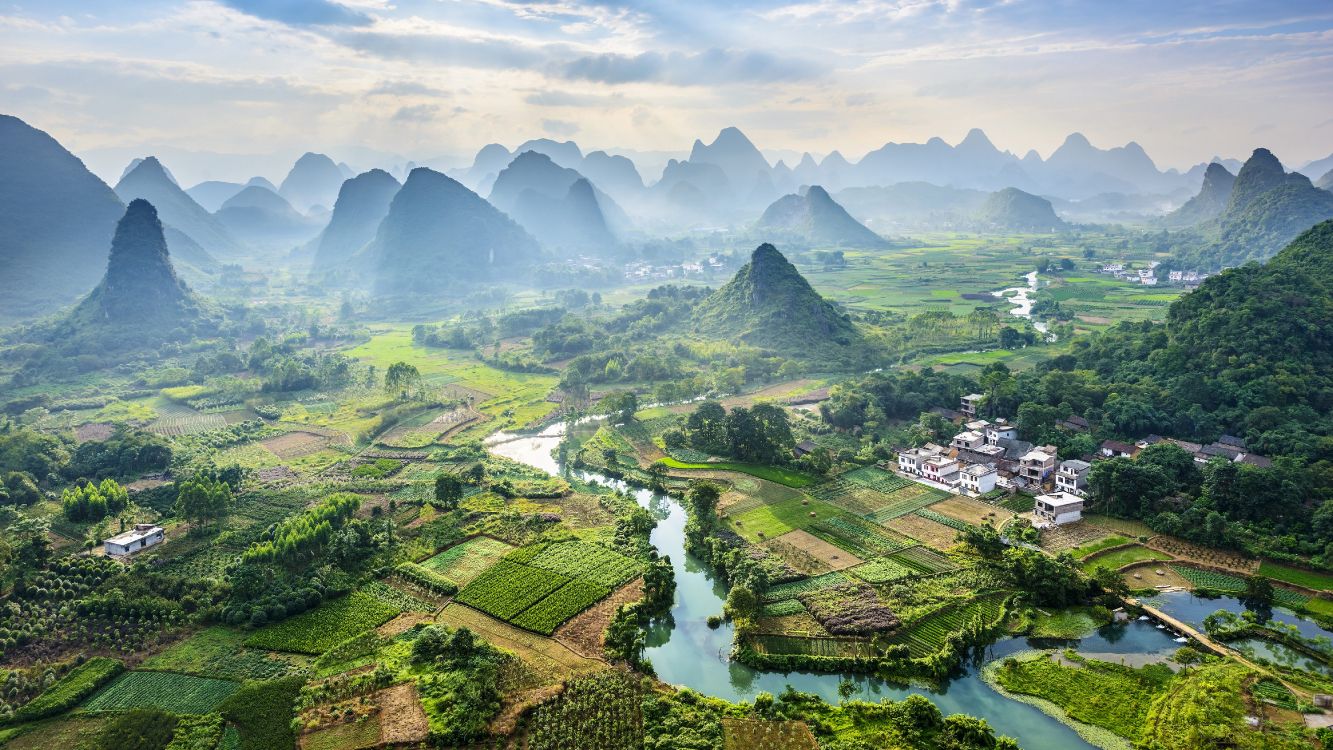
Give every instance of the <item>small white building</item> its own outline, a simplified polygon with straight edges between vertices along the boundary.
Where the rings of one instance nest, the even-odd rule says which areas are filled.
[[[1056,462],[1056,450],[1050,446],[1042,446],[1028,452],[1019,459],[1019,475],[1025,480],[1034,484],[1041,484],[1054,471]]]
[[[969,417],[975,417],[977,413],[977,409],[984,400],[984,395],[980,394],[970,394],[962,397],[959,411]]]
[[[136,524],[133,530],[127,531],[110,538],[104,541],[104,549],[107,555],[119,557],[126,556],[161,543],[166,539],[164,529],[153,524]]]
[[[959,449],[975,450],[985,444],[985,435],[978,431],[972,430],[968,430],[955,435],[951,443],[951,447]]]
[[[985,433],[986,443],[993,446],[999,445],[1001,440],[1016,440],[1018,437],[1018,428],[1001,420],[989,425],[985,428]]]
[[[995,488],[998,477],[998,472],[994,466],[983,464],[972,464],[963,469],[959,474],[959,485],[965,492],[975,495],[980,495],[990,492]]]
[[[1056,473],[1056,488],[1061,491],[1082,497],[1086,494],[1087,482],[1087,476],[1092,466],[1088,463],[1080,460],[1072,459],[1061,462]]]
[[[1084,507],[1084,499],[1062,491],[1040,495],[1035,498],[1034,513],[1039,522],[1044,522],[1048,524],[1060,525],[1079,521]]]
[[[957,476],[960,466],[958,460],[945,455],[936,455],[921,462],[921,475],[928,480],[951,485],[957,482]]]

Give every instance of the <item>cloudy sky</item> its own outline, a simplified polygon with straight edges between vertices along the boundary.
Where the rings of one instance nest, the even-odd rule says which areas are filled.
[[[51,133],[103,172],[133,151],[287,155],[314,148],[363,167],[376,151],[420,159],[473,152],[488,141],[516,145],[529,137],[575,138],[583,147],[686,152],[694,139],[736,124],[768,152],[840,150],[852,160],[888,141],[960,140],[970,127],[982,127],[1000,148],[1047,154],[1075,129],[1103,148],[1136,139],[1161,166],[1185,167],[1213,156],[1244,157],[1257,145],[1269,146],[1292,168],[1333,153],[1333,5],[1326,0],[1304,2],[945,0],[744,0],[135,0],[0,0],[0,107]]]

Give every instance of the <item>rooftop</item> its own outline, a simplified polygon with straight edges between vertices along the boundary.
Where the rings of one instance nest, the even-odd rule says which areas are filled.
[[[155,534],[164,531],[161,527],[153,525],[148,525],[140,524],[134,529],[114,536],[105,540],[105,542],[120,545],[124,545],[144,539]]]
[[[1035,499],[1037,502],[1044,503],[1050,506],[1058,512],[1060,508],[1069,507],[1075,505],[1083,505],[1084,499],[1066,492],[1061,491],[1048,494],[1039,495]]]

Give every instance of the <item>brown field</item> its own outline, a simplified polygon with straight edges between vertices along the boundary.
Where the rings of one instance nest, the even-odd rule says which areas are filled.
[[[747,719],[723,718],[723,723],[725,750],[819,750],[819,744],[806,723],[801,721],[770,721]]]
[[[584,494],[572,494],[558,500],[559,511],[564,521],[576,528],[590,528],[615,525],[615,515],[601,506],[596,495]]]
[[[863,563],[861,559],[844,550],[800,529],[797,529],[786,533],[772,540],[772,544],[790,546],[811,557],[833,570],[841,570]],[[779,550],[771,547],[775,552]]]
[[[761,544],[768,552],[778,557],[789,567],[802,575],[809,576],[821,575],[833,571],[828,563],[812,555],[789,543],[773,539]]]
[[[583,657],[555,639],[540,636],[520,629],[459,604],[451,603],[437,617],[437,621],[452,627],[467,627],[495,646],[513,653],[528,666],[543,680],[550,683],[566,679],[574,674],[598,670],[606,665],[603,661]]]
[[[410,629],[417,624],[433,622],[434,618],[429,614],[418,612],[405,612],[395,617],[377,628],[376,631],[381,637],[392,638]]]
[[[1072,523],[1053,527],[1042,530],[1040,538],[1040,545],[1043,549],[1053,553],[1057,553],[1079,547],[1110,535],[1107,528],[1090,524],[1086,521]]]
[[[428,719],[421,705],[414,683],[409,682],[380,691],[374,698],[380,707],[380,742],[385,744],[402,743],[416,743],[425,741],[429,732]]]
[[[108,423],[86,423],[75,428],[75,441],[81,443],[93,441],[99,442],[107,440],[114,434],[115,426]]]
[[[328,437],[311,432],[303,431],[293,431],[259,441],[262,446],[284,460],[316,453],[329,445],[331,441]]]
[[[915,539],[929,546],[942,551],[954,546],[957,533],[954,529],[934,521],[924,518],[913,513],[909,513],[903,516],[893,519],[884,524],[887,528]]]
[[[1207,566],[1214,566],[1240,572],[1248,575],[1258,570],[1259,560],[1250,559],[1236,553],[1200,546],[1178,538],[1164,535],[1159,535],[1151,538],[1147,544],[1148,547],[1174,556],[1188,562],[1195,562]]]
[[[748,408],[756,403],[764,401],[780,401],[792,396],[806,394],[818,387],[819,382],[811,379],[797,379],[767,386],[754,392],[722,398],[720,402],[727,410],[740,406]],[[678,404],[666,408],[670,412],[688,414],[695,409],[696,404]]]
[[[611,594],[610,596],[582,612],[558,628],[553,635],[554,639],[576,653],[589,658],[601,658],[603,651],[604,634],[619,605],[640,600],[643,596],[643,578],[636,578]]]
[[[1167,565],[1165,561],[1149,561],[1141,564],[1132,566],[1121,572],[1121,576],[1131,589],[1143,589],[1162,585],[1179,587],[1187,589],[1191,588],[1191,584]],[[1156,575],[1156,570],[1161,570],[1163,575]]]
[[[756,620],[755,632],[760,633],[805,636],[811,637],[828,635],[828,631],[808,612],[804,611],[798,614],[778,616],[760,617]]]
[[[956,495],[928,507],[932,511],[975,525],[990,523],[997,528],[1016,514],[1001,507],[987,504],[978,500]]]

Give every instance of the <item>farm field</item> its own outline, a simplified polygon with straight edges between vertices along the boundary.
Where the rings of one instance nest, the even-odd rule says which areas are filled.
[[[755,542],[778,537],[794,529],[809,527],[819,520],[845,513],[836,507],[818,500],[804,500],[794,499],[762,506],[738,515],[730,515],[723,521],[727,526],[749,541]]]
[[[814,477],[793,469],[727,461],[707,462],[682,462],[668,456],[658,460],[662,465],[670,469],[688,471],[731,471],[746,474],[787,486],[797,488],[805,487],[815,481]]]
[[[822,568],[821,573],[833,570],[841,570],[861,564],[862,560],[844,549],[803,530],[797,529],[777,537],[768,543],[769,548],[782,554],[780,550],[785,547],[792,548],[801,554],[813,558],[818,564],[816,568]]]
[[[490,537],[479,537],[462,542],[420,562],[422,566],[445,577],[462,587],[470,583],[483,572],[515,547]]]
[[[276,653],[245,646],[247,635],[242,631],[215,625],[203,630],[146,659],[141,665],[143,669],[190,674],[234,680],[259,679],[270,679],[294,673],[303,668],[307,660],[300,655]]]
[[[1169,566],[1179,575],[1190,582],[1192,588],[1200,588],[1229,593],[1243,593],[1247,587],[1246,580],[1239,576],[1191,567],[1183,564],[1173,564]],[[1310,598],[1297,592],[1280,587],[1274,587],[1274,602],[1279,605],[1297,609],[1304,607]]]
[[[938,611],[906,625],[891,637],[893,643],[907,645],[913,659],[937,653],[943,646],[946,639],[975,617],[979,616],[986,622],[994,622],[1001,615],[1006,594],[990,594],[972,600],[949,605]]]
[[[956,519],[966,523],[974,525],[989,524],[998,528],[1015,515],[1013,513],[999,507],[966,497],[956,495],[929,506],[926,510]]]
[[[438,622],[453,627],[467,627],[495,646],[511,651],[520,659],[549,683],[565,679],[575,674],[596,670],[604,667],[604,662],[582,656],[555,640],[526,631],[498,620],[476,610],[456,604],[450,604],[437,617]]]
[[[144,708],[154,708],[179,714],[206,714],[213,711],[240,686],[238,682],[165,672],[137,671],[124,674],[83,704],[82,710],[94,713],[125,711]]]
[[[723,726],[725,742],[724,750],[818,750],[819,746],[808,725],[801,721],[768,721],[748,719],[723,719]]]
[[[956,544],[957,531],[950,527],[913,513],[894,518],[886,522],[886,527],[896,532],[919,540],[923,543],[938,550],[946,550]]]
[[[1333,591],[1333,574],[1323,573],[1296,568],[1269,561],[1263,561],[1257,570],[1258,574],[1274,580],[1280,581],[1315,590]]]
[[[1162,552],[1138,545],[1134,545],[1102,552],[1082,558],[1080,565],[1085,571],[1090,571],[1100,566],[1116,569],[1135,563],[1153,560],[1170,560],[1170,556]]]
[[[914,482],[887,493],[885,504],[867,517],[871,520],[881,524],[887,521],[926,507],[949,497],[949,493],[921,484]]]
[[[362,592],[353,592],[345,596],[324,602],[315,609],[255,631],[246,641],[246,645],[277,651],[318,655],[346,639],[382,624],[397,615],[400,610]]]
[[[1053,554],[1099,544],[1101,540],[1113,535],[1110,531],[1100,526],[1084,521],[1048,527],[1041,531],[1040,546]]]

